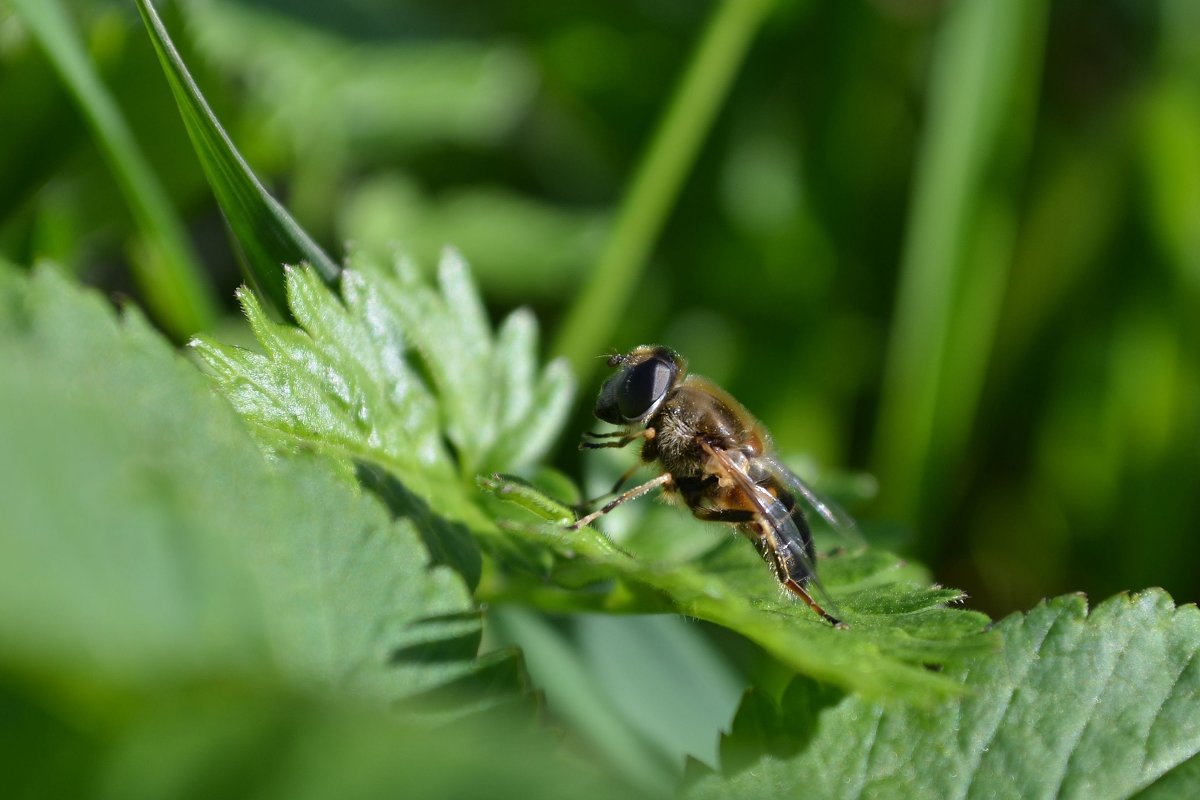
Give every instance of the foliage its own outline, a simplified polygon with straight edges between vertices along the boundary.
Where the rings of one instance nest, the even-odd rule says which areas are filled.
[[[484,490],[536,513],[504,515],[504,536],[493,517],[502,511],[481,508],[475,478],[478,471],[519,471],[535,464],[561,429],[570,396],[570,378],[561,362],[550,363],[539,376],[534,364],[535,328],[527,312],[515,312],[493,337],[462,260],[449,252],[438,267],[440,292],[423,285],[412,265],[401,261],[391,273],[359,258],[341,275],[341,301],[308,269],[289,270],[287,280],[291,311],[301,328],[271,322],[249,292],[241,295],[263,353],[257,353],[199,338],[193,346],[236,407],[277,447],[325,452],[343,461],[346,470],[363,461],[383,470],[437,514],[468,527],[500,560],[482,591],[492,603],[519,600],[549,609],[594,608],[640,613],[672,609],[737,630],[785,662],[814,676],[877,696],[901,695],[915,698],[950,687],[918,665],[943,662],[988,645],[977,636],[986,620],[979,614],[943,608],[962,596],[954,590],[921,587],[921,571],[903,570],[897,558],[867,550],[829,560],[827,579],[854,630],[835,631],[783,595],[752,548],[722,541],[697,564],[636,559],[593,531],[570,533],[560,527],[573,513],[529,485],[497,476],[482,480]],[[467,564],[460,542],[459,553],[446,563]],[[608,588],[581,594],[579,588],[607,583]],[[547,581],[565,591],[546,591]]]
[[[396,522],[372,494],[354,490],[354,472],[328,469],[354,452],[371,461],[370,437],[334,425],[333,405],[310,409],[314,376],[370,421],[372,341],[360,336],[355,380],[318,361],[317,340],[261,318],[256,323],[269,357],[208,343],[197,346],[231,388],[254,388],[235,399],[277,451],[294,453],[271,465],[197,375],[131,311],[117,325],[102,305],[44,269],[31,282],[9,277],[0,304],[6,361],[16,379],[5,392],[2,417],[11,447],[2,478],[19,499],[7,516],[1,624],[8,667],[45,685],[34,697],[9,698],[43,716],[56,693],[81,693],[121,746],[150,753],[146,730],[179,723],[147,714],[167,692],[199,682],[226,686],[217,700],[184,699],[178,712],[206,719],[170,780],[186,780],[189,761],[229,732],[228,702],[249,703],[263,723],[299,712],[305,720],[297,736],[342,728],[345,711],[310,711],[307,702],[246,688],[259,683],[375,706],[408,697],[420,700],[400,726],[364,717],[412,755],[410,725],[425,725],[422,708],[460,714],[518,696],[524,680],[502,651],[480,654],[478,599],[536,608],[593,607],[610,611],[645,611],[668,607],[733,628],[784,662],[826,683],[797,678],[775,708],[761,688],[747,697],[720,754],[725,777],[707,776],[694,790],[742,797],[791,780],[829,782],[819,796],[838,796],[850,780],[849,796],[930,791],[963,797],[970,786],[1019,786],[1014,796],[1041,792],[1045,776],[1062,775],[1063,786],[1102,787],[1114,797],[1145,787],[1197,752],[1193,657],[1200,639],[1194,606],[1178,611],[1162,592],[1106,602],[1086,618],[1080,598],[1064,598],[998,625],[1003,650],[976,636],[977,614],[937,609],[957,593],[903,585],[895,559],[871,550],[826,559],[824,573],[852,628],[835,631],[780,595],[750,548],[719,545],[696,566],[640,561],[592,531],[569,534],[555,523],[569,512],[527,484],[494,477],[482,486],[547,520],[533,525],[479,506],[467,527],[494,526],[479,540],[498,560],[473,601],[464,582],[445,566],[433,566],[422,540],[450,544],[444,496],[418,497],[431,505]],[[291,271],[295,313],[309,331],[364,331],[311,272]],[[494,546],[496,536],[513,536],[536,547],[523,555],[549,568],[536,581],[555,590],[532,593],[528,572]],[[374,308],[377,330],[406,331],[379,303],[355,302],[351,309]],[[435,730],[434,737],[479,736],[490,721]],[[433,424],[427,416],[397,413],[405,433]],[[446,284],[464,286],[461,262],[450,256]],[[358,271],[346,270],[342,285],[370,295]],[[904,660],[948,664],[941,674],[901,666]],[[616,581],[644,591],[589,589],[599,580]],[[329,461],[322,453],[335,430],[345,437]],[[385,499],[387,480],[359,475]],[[283,425],[278,400],[286,396],[294,412]],[[879,702],[888,696],[919,702],[906,708]],[[326,429],[304,429],[304,420],[331,419]],[[134,769],[133,763],[116,757],[104,769]],[[435,408],[455,405],[421,388]],[[247,744],[263,736],[235,723]],[[26,608],[46,609],[34,625]],[[841,696],[834,683],[858,690]]]
[[[212,290],[187,242],[182,223],[171,210],[164,189],[146,161],[115,101],[101,82],[60,1],[31,2],[27,0],[14,0],[14,7],[20,12],[75,98],[99,142],[144,237],[144,244],[133,260],[137,278],[151,300],[150,305],[161,312],[163,324],[179,336],[210,325],[216,313]]]
[[[456,712],[517,695],[519,671],[475,660],[481,621],[464,583],[448,568],[431,567],[412,520],[394,520],[382,506],[310,455],[269,462],[227,405],[207,389],[205,380],[131,310],[117,321],[103,303],[43,269],[30,282],[6,274],[0,292],[0,349],[8,378],[0,390],[0,472],[7,494],[0,529],[0,656],[6,677],[0,695],[10,745],[4,755],[6,790],[17,796],[54,786],[74,795],[182,797],[201,790],[242,794],[253,784],[268,796],[320,796],[330,790],[367,792],[398,784],[447,796],[486,783],[500,796],[544,796],[569,780],[590,795],[602,787],[595,771],[555,754],[555,746],[522,724],[504,725],[502,737],[488,733],[505,718],[479,719],[471,727],[430,727],[423,718],[478,683],[489,691],[448,707]],[[405,696],[417,703],[410,713],[383,715]],[[532,758],[541,765],[536,775],[515,766]]]
[[[1153,582],[1194,592],[1196,495],[1178,478],[1196,473],[1196,164],[1198,16],[1176,1],[1078,8],[974,0],[943,6],[719,2],[700,12],[586,1],[568,13],[510,0],[461,13],[421,2],[376,8],[308,3],[17,0],[0,22],[0,184],[0,695],[6,796],[276,796],[405,793],[427,796],[664,796],[680,789],[695,796],[1194,796],[1200,788],[1195,609],[1156,589],[1108,599],[1089,613],[1081,596],[1061,596],[994,624],[897,552],[917,552],[992,608],[1024,607],[1056,585],[1101,591]],[[834,548],[820,530],[820,574],[851,629],[834,631],[781,592],[748,544],[673,508],[643,502],[578,533],[562,526],[582,492],[563,475],[576,379],[593,386],[593,350],[666,339],[766,418],[785,453],[804,446],[821,462],[869,463],[879,476],[880,510],[917,524],[913,535],[867,520],[870,547]],[[129,262],[135,299],[172,336],[199,333],[184,360],[130,306],[119,316],[54,269],[9,267],[51,260],[120,296]],[[229,298],[237,258],[257,287],[236,292],[248,323],[215,322],[188,234]],[[576,370],[539,361],[538,328],[531,302]],[[209,191],[233,236],[233,251],[221,251]],[[321,246],[355,238],[343,268]],[[581,470],[620,469],[602,455]]]
[[[1048,601],[1026,614],[1012,616],[997,624],[1004,641],[1003,656],[979,658],[950,669],[947,675],[970,691],[934,710],[896,709],[836,696],[801,678],[792,684],[777,705],[761,695],[748,695],[722,748],[723,776],[704,776],[687,795],[691,797],[755,797],[773,793],[804,793],[820,797],[1130,797],[1159,782],[1181,797],[1196,792],[1195,773],[1186,764],[1200,753],[1200,670],[1195,659],[1200,646],[1200,614],[1194,606],[1179,608],[1160,590],[1137,595],[1112,597],[1089,612],[1084,597],[1067,596]],[[1184,770],[1176,783],[1171,772]]]
[[[268,296],[283,305],[279,265],[306,261],[330,281],[337,275],[337,267],[324,252],[265,189],[246,163],[213,113],[190,75],[150,0],[137,0],[137,7],[151,33],[151,39],[180,111],[193,146],[241,250],[250,275]]]
[[[393,522],[379,502],[347,485],[311,455],[269,465],[228,408],[206,391],[203,380],[132,311],[118,324],[98,299],[79,293],[47,269],[26,286],[11,279],[5,293],[5,415],[6,556],[2,561],[4,643],[9,660],[120,685],[166,679],[197,679],[208,673],[272,671],[295,684],[388,702],[459,678],[472,668],[481,623],[464,582],[446,568],[432,568],[412,522]]]
[[[359,259],[340,277],[340,298],[325,289],[311,269],[289,270],[287,281],[290,309],[302,329],[272,322],[249,291],[240,295],[264,354],[223,346],[202,338],[193,343],[239,410],[254,422],[301,445],[321,446],[347,457],[369,458],[385,466],[426,498],[439,490],[456,495],[434,503],[436,508],[452,515],[466,503],[456,472],[472,477],[478,470],[523,469],[539,461],[560,429],[571,399],[572,380],[561,361],[550,364],[539,375],[535,364],[536,324],[528,311],[514,312],[494,337],[462,260],[452,254],[443,259],[439,272],[440,293],[423,285],[412,265],[401,263],[392,278]],[[417,363],[409,364],[409,353],[420,354]]]

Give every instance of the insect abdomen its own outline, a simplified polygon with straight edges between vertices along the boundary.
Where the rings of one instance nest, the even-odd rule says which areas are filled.
[[[808,581],[812,576],[806,565],[815,562],[815,551],[811,531],[802,508],[792,493],[774,476],[767,474],[756,482],[780,501],[772,506],[773,513],[791,520],[799,537],[798,542],[793,534],[782,533],[790,527],[783,524],[783,519],[769,519],[772,537],[778,539],[776,546],[780,551],[780,566],[784,568],[787,577],[802,583]]]

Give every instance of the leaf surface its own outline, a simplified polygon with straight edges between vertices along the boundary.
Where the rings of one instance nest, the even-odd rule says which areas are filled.
[[[524,520],[507,519],[505,529],[556,556],[552,569],[537,582],[522,582],[519,576],[508,576],[509,583],[495,587],[497,601],[521,599],[564,610],[604,610],[612,612],[674,611],[725,626],[751,639],[784,663],[808,675],[874,697],[900,697],[923,704],[956,690],[954,684],[923,665],[948,663],[981,652],[995,652],[998,642],[983,631],[989,619],[976,612],[946,607],[962,598],[962,592],[929,585],[925,572],[881,551],[867,550],[841,554],[821,560],[822,577],[851,629],[836,630],[782,591],[750,543],[731,537],[720,541],[703,556],[683,559],[643,557],[624,551],[594,529],[567,531],[560,522],[572,513],[540,493],[535,487],[499,476],[480,481],[484,490],[528,512]],[[543,524],[529,523],[528,515],[542,516]],[[547,588],[547,581],[564,589],[558,594]]]
[[[696,798],[803,795],[822,798],[901,797],[1124,798],[1161,780],[1181,797],[1200,793],[1197,771],[1188,764],[1200,751],[1200,613],[1194,605],[1177,607],[1162,590],[1150,590],[1135,596],[1116,595],[1088,613],[1083,596],[1056,597],[1023,615],[1012,615],[996,625],[1005,645],[1002,653],[977,657],[947,669],[947,676],[966,691],[932,709],[888,707],[851,696],[839,697],[806,681],[796,681],[776,705],[755,694],[747,698],[723,747],[723,774],[702,777],[689,794]]]
[[[260,354],[200,338],[194,345],[223,390],[247,419],[290,447],[316,447],[338,457],[381,465],[441,514],[485,530],[494,527],[478,510],[473,477],[480,470],[528,468],[544,455],[560,431],[570,405],[574,381],[560,360],[537,370],[537,326],[529,312],[518,309],[494,334],[462,258],[449,251],[439,265],[437,290],[425,284],[409,262],[388,271],[365,259],[355,259],[339,281],[340,296],[327,289],[311,269],[287,270],[288,302],[300,328],[272,322],[251,292],[240,292],[240,299],[264,351]]]
[[[419,533],[420,519],[394,521],[383,505],[310,456],[269,462],[235,414],[208,388],[206,380],[133,312],[118,320],[96,296],[72,288],[52,271],[42,269],[31,282],[9,277],[0,286],[0,356],[6,375],[0,394],[0,480],[6,494],[0,529],[0,653],[9,663],[44,664],[129,684],[220,672],[277,673],[295,685],[347,692],[389,701],[458,679],[472,670],[481,625],[464,581],[447,568],[431,567]]]
[[[994,648],[995,640],[981,633],[989,620],[981,614],[945,607],[961,598],[961,592],[928,586],[928,575],[888,554],[865,549],[825,560],[822,574],[853,627],[851,631],[834,630],[783,593],[749,543],[730,538],[695,557],[623,551],[595,530],[569,531],[560,524],[574,513],[526,482],[497,477],[481,481],[486,494],[525,509],[487,502],[473,481],[477,470],[531,469],[557,437],[570,404],[571,377],[560,361],[537,368],[535,322],[526,312],[516,311],[493,332],[465,263],[452,251],[440,261],[435,288],[425,281],[412,263],[402,261],[389,271],[360,256],[340,278],[340,297],[307,268],[289,268],[287,282],[291,311],[301,328],[272,322],[251,293],[243,291],[241,297],[262,354],[201,339],[194,344],[223,391],[270,445],[289,451],[316,450],[342,461],[393,507],[425,521],[426,540],[438,563],[452,565],[465,576],[482,601],[519,603],[547,610],[649,613],[671,611],[711,621],[743,634],[795,670],[876,697],[899,697],[926,702],[955,688],[951,681],[925,668]],[[480,548],[491,556],[488,569],[477,566]],[[640,540],[670,538],[648,532]],[[725,528],[696,524],[713,533]]]

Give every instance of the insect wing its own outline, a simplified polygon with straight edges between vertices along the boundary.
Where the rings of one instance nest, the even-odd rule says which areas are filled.
[[[792,518],[787,506],[764,487],[753,480],[746,471],[738,466],[726,451],[702,443],[702,447],[715,461],[725,474],[752,503],[756,511],[782,542],[788,553],[801,567],[806,577],[804,583],[816,593],[825,609],[835,615],[839,613],[829,594],[817,577],[813,560],[809,555],[805,540]]]
[[[856,546],[865,546],[865,541],[854,519],[837,504],[823,497],[776,458],[772,456],[759,456],[760,460],[772,476],[796,495],[803,497],[810,507],[820,515],[833,530],[852,542]]]

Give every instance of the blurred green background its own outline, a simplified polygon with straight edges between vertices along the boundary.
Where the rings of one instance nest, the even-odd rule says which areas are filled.
[[[711,4],[679,0],[400,2],[396,0],[197,0],[159,5],[201,87],[253,168],[329,252],[406,250],[429,266],[445,243],[459,247],[473,267],[496,317],[521,304],[538,312],[552,349],[572,359],[583,381],[577,424],[585,427],[603,350],[650,341],[669,343],[747,404],[773,430],[779,449],[833,473],[872,473],[879,496],[849,505],[871,537],[928,562],[941,582],[968,590],[974,606],[996,615],[1028,607],[1043,596],[1078,590],[1094,596],[1159,584],[1182,602],[1200,599],[1200,58],[1200,5],[1188,0],[940,3],[933,0]],[[233,290],[244,278],[135,7],[121,0],[74,0],[64,5],[195,250],[197,301],[190,311],[139,279],[154,256],[85,117],[27,27],[0,1],[0,258],[22,266],[50,258],[115,298],[130,297],[180,342],[200,323],[236,337]],[[574,476],[583,470],[572,437],[559,450],[558,465]]]

